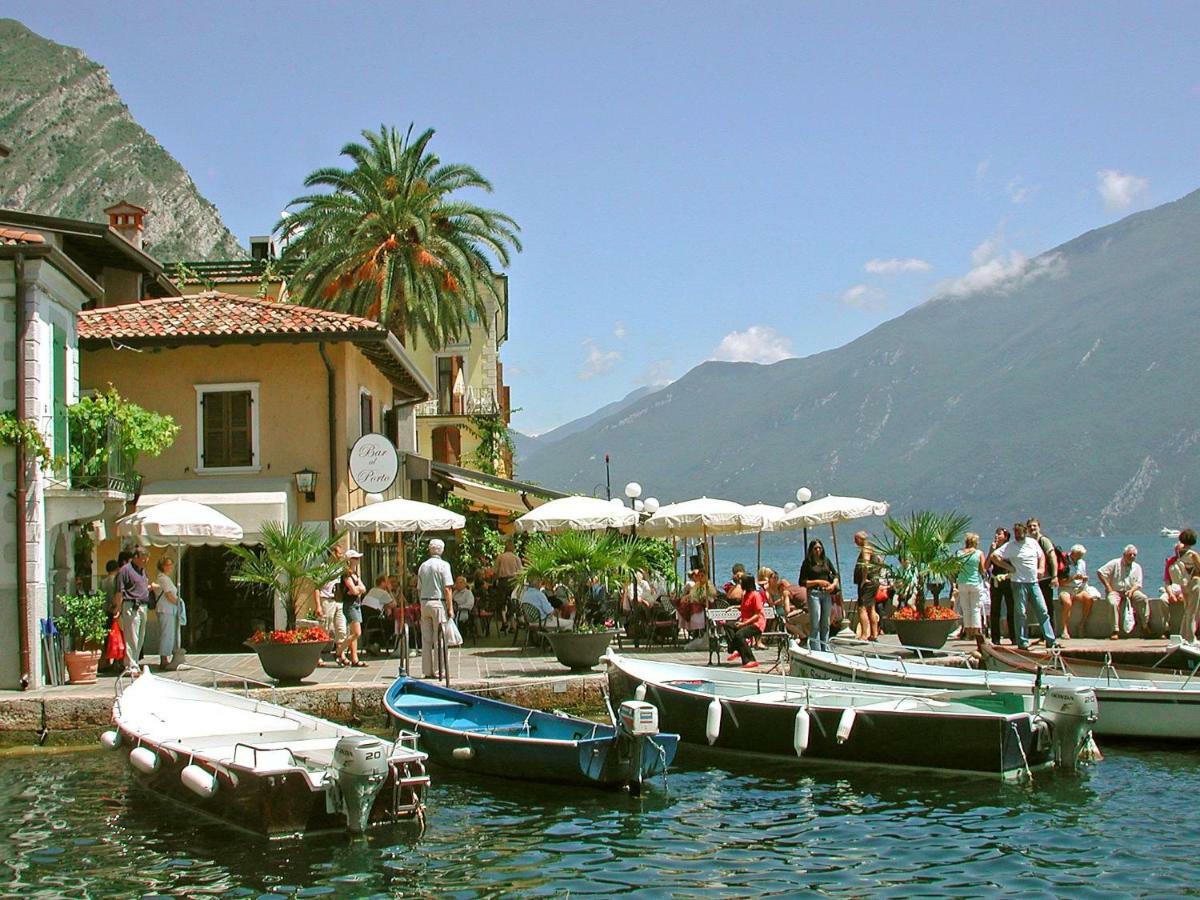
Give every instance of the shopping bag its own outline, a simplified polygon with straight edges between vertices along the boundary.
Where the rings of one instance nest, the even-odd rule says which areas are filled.
[[[463,645],[464,641],[460,630],[456,622],[449,620],[443,624],[446,645],[449,647],[458,647]]]
[[[1127,634],[1133,633],[1135,626],[1135,617],[1132,602],[1128,599],[1122,600],[1122,631]]]
[[[126,653],[126,643],[120,627],[118,618],[114,617],[113,621],[110,628],[107,640],[105,658],[108,660],[122,660]]]

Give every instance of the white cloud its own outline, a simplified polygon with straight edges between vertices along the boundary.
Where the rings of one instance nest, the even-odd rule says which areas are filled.
[[[1031,200],[1038,190],[1037,186],[1026,184],[1022,176],[1014,176],[1008,183],[1006,187],[1006,192],[1011,202],[1015,204],[1022,204]]]
[[[990,167],[991,161],[990,159],[983,159],[978,162],[975,169],[975,180],[978,182],[983,180],[987,175]]]
[[[653,387],[660,387],[668,385],[674,380],[671,374],[674,365],[672,359],[668,358],[654,361],[635,379],[637,384]]]
[[[979,292],[990,291],[1008,292],[1039,277],[1057,277],[1065,273],[1067,263],[1060,254],[1044,255],[1031,260],[1018,250],[1006,250],[1003,229],[1000,228],[974,248],[971,255],[973,266],[967,273],[959,278],[942,283],[935,291],[936,296],[962,297]]]
[[[884,304],[886,293],[877,287],[865,284],[857,284],[845,290],[839,298],[841,303],[858,309],[871,310],[880,309]]]
[[[932,270],[933,266],[927,261],[916,258],[875,258],[866,262],[864,266],[865,271],[872,274],[894,274],[914,272],[927,272]]]
[[[733,331],[722,338],[710,357],[711,360],[768,364],[794,357],[790,338],[780,333],[770,326],[752,325],[744,331]]]
[[[605,351],[596,346],[592,339],[588,338],[581,343],[588,349],[587,356],[580,368],[578,374],[579,380],[585,381],[610,371],[617,362],[621,360],[622,354],[617,350]]]
[[[1125,209],[1132,205],[1137,198],[1149,188],[1149,180],[1113,169],[1105,169],[1097,172],[1097,188],[1104,202],[1106,209],[1111,210]]]
[[[525,372],[524,368],[514,364],[509,364],[504,366],[504,375],[512,377],[518,377],[526,373]]]
[[[619,320],[614,323],[613,332],[613,336],[620,340],[626,338],[627,330],[625,324]]]

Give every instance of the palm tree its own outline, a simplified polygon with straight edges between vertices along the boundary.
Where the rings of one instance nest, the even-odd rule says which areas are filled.
[[[569,531],[558,534],[536,536],[525,546],[525,565],[519,577],[522,584],[538,581],[550,581],[566,584],[577,600],[577,623],[581,621],[592,578],[596,578],[611,592],[619,590],[623,580],[631,570],[650,567],[653,558],[647,551],[647,539],[629,537],[612,532],[584,532]]]
[[[333,549],[340,541],[343,534],[326,539],[317,530],[299,523],[287,524],[269,521],[262,525],[261,549],[233,545],[229,550],[237,557],[238,570],[230,579],[236,583],[264,586],[277,592],[285,599],[288,630],[295,628],[297,618],[306,611],[316,589],[339,575],[344,569],[344,562],[331,556]]]
[[[881,569],[888,572],[901,597],[915,597],[917,610],[923,613],[925,604],[925,589],[930,582],[957,579],[964,567],[964,557],[959,555],[960,543],[970,522],[969,517],[956,513],[938,513],[924,511],[911,513],[905,521],[889,518],[884,523],[888,533],[886,540],[875,543],[876,549],[886,560],[880,564]]]
[[[378,320],[402,336],[420,333],[435,349],[459,339],[469,326],[471,313],[486,323],[486,301],[497,297],[491,257],[502,267],[509,265],[510,251],[521,249],[515,221],[506,215],[456,198],[461,190],[475,188],[491,192],[491,184],[471,166],[442,163],[427,147],[435,131],[431,129],[412,139],[412,125],[405,134],[383,125],[378,132],[363,131],[363,143],[348,143],[340,152],[354,163],[350,169],[327,167],[316,170],[305,179],[305,187],[324,189],[294,199],[276,228],[286,242],[280,267],[297,266],[291,280],[297,302],[342,311]]]

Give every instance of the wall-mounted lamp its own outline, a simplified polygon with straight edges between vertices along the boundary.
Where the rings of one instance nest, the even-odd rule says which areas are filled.
[[[315,502],[315,492],[318,473],[306,467],[294,473],[296,488],[299,493],[303,493],[307,502]]]

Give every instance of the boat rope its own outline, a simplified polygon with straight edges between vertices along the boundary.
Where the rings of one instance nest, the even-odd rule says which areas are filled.
[[[657,752],[659,757],[662,774],[663,786],[665,790],[668,786],[667,775],[668,777],[667,769],[668,767],[665,747],[655,740],[653,735],[646,738],[650,744]]]
[[[1021,737],[1016,725],[1016,721],[1010,721],[1009,725],[1016,739],[1016,742],[1021,755],[1023,764],[1025,777],[1031,782],[1033,777]]]

